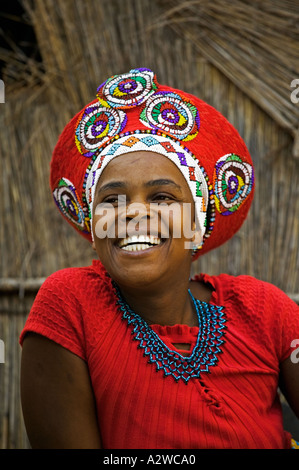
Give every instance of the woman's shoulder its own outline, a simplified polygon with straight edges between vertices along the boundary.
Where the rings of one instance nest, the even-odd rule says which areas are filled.
[[[282,290],[272,283],[257,278],[251,275],[243,274],[237,275],[233,275],[225,273],[221,273],[216,275],[211,275],[203,273],[202,274],[196,275],[195,278],[211,284],[215,289],[217,285],[217,287],[225,289],[234,293],[246,291],[247,294],[250,293],[249,289],[256,291],[256,289],[261,290],[267,292],[275,292],[278,294],[284,294]]]
[[[266,304],[285,305],[285,303],[289,304],[296,308],[298,307],[282,289],[282,288],[271,282],[248,275],[228,276],[224,275],[221,276],[222,280],[226,285],[228,289],[232,289],[233,294],[241,298],[245,298],[254,303],[255,305],[260,304],[266,307]]]
[[[95,288],[98,292],[106,290],[111,290],[111,282],[108,274],[100,262],[96,260],[94,260],[91,265],[79,267],[69,267],[58,270],[52,273],[44,280],[39,293],[50,291],[55,295],[63,294],[67,293],[76,297],[80,297],[81,293],[85,295]]]
[[[214,300],[220,302],[229,301],[232,303],[245,305],[248,307],[252,307],[256,312],[260,307],[264,312],[270,307],[276,306],[276,310],[280,307],[283,309],[286,305],[295,310],[298,309],[298,305],[279,287],[272,283],[247,274],[235,275],[223,273],[215,275],[200,274],[195,278],[209,284],[213,287],[214,291],[212,296]]]
[[[284,359],[289,354],[291,341],[294,337],[297,337],[299,330],[299,306],[281,289],[272,283],[247,275],[243,275],[235,276],[227,274],[221,274],[212,276],[206,275],[201,275],[201,279],[205,282],[209,282],[213,286],[212,303],[223,306],[227,321],[228,328],[232,331],[234,328],[240,338],[254,346],[258,344],[264,347],[268,352],[272,351],[280,360]]]
[[[57,270],[50,274],[46,277],[45,281],[62,281],[72,279],[72,280],[81,279],[81,280],[88,277],[97,277],[104,278],[109,276],[107,272],[99,260],[93,260],[91,264],[78,267],[68,267]]]
[[[46,278],[38,292],[31,309],[20,337],[21,344],[26,334],[31,331],[43,335],[56,342],[82,357],[86,357],[86,338],[96,327],[98,331],[103,331],[109,323],[112,311],[111,305],[115,305],[115,300],[113,303],[114,294],[109,277],[101,264],[98,262],[86,267],[69,267],[54,272]]]
[[[31,309],[29,319],[37,319],[48,323],[54,321],[55,318],[57,322],[66,321],[80,325],[92,320],[96,315],[99,321],[109,305],[116,304],[113,301],[115,295],[110,278],[103,267],[99,262],[93,262],[92,266],[80,267],[71,267],[62,269],[54,272],[46,278],[38,292]]]

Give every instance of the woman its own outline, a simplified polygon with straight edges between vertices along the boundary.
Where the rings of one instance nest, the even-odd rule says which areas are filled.
[[[21,379],[22,405],[29,438],[33,448],[190,448],[292,448],[291,436],[283,430],[281,409],[276,389],[280,385],[295,413],[299,416],[299,382],[298,365],[294,359],[293,340],[299,337],[299,308],[276,287],[248,276],[210,276],[206,274],[189,279],[191,263],[201,255],[225,242],[238,230],[246,217],[253,197],[254,177],[252,161],[244,143],[235,129],[215,110],[194,96],[159,84],[152,70],[142,68],[111,77],[98,88],[97,98],[74,117],[64,130],[54,151],[51,166],[51,185],[55,202],[65,218],[91,243],[99,258],[90,267],[64,269],[51,275],[40,289],[20,338],[23,349]]]

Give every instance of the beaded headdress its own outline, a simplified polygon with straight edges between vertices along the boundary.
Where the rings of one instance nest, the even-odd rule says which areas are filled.
[[[200,255],[222,244],[234,235],[245,220],[253,197],[254,177],[252,161],[247,148],[237,131],[217,110],[191,94],[159,84],[153,71],[146,68],[137,68],[125,74],[113,76],[100,85],[97,91],[97,98],[82,109],[66,126],[59,139],[52,156],[50,182],[54,199],[63,216],[84,237],[92,241],[91,221],[93,212],[93,198],[96,185],[103,170],[114,157],[140,150],[159,153],[170,159],[184,175],[193,196],[198,227],[202,236],[202,242],[193,253],[193,261]],[[151,156],[149,152],[149,166]]]

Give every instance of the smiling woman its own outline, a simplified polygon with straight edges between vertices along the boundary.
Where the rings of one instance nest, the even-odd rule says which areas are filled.
[[[299,308],[282,292],[274,286],[245,275],[239,276],[201,274],[190,279],[191,264],[198,257],[222,244],[235,234],[245,220],[253,197],[254,175],[251,157],[241,137],[222,115],[193,95],[159,84],[152,70],[142,68],[109,78],[97,89],[97,99],[85,106],[64,129],[54,151],[51,166],[51,186],[55,203],[65,219],[88,240],[99,257],[89,267],[64,269],[52,274],[41,287],[21,335],[22,355],[21,385],[23,412],[30,442],[34,448],[82,448],[133,449],[260,448],[292,448],[291,436],[283,429],[281,408],[277,392],[279,383],[295,412],[299,416],[299,366],[291,361],[293,339],[299,336]]]
[[[96,220],[94,231],[96,238],[116,237],[116,226],[118,238],[127,240],[125,244],[122,239],[120,243],[122,247],[130,245],[127,235],[138,235],[140,239],[142,230],[151,237],[151,240],[139,239],[140,243],[148,242],[155,245],[166,238],[170,238],[169,229],[170,217],[176,221],[183,219],[185,222],[189,222],[188,228],[184,223],[183,232],[185,234],[191,232],[190,225],[192,216],[191,212],[194,211],[194,203],[190,193],[191,202],[182,202],[183,193],[181,187],[174,181],[168,178],[152,179],[146,179],[142,186],[149,193],[146,197],[144,203],[138,202],[132,203],[131,196],[127,197],[128,189],[133,190],[131,174],[126,175],[126,167],[122,174],[127,176],[129,183],[125,183],[121,181],[113,181],[100,185],[100,188],[96,190],[95,199],[95,210]],[[174,227],[172,236],[179,239],[182,235],[181,227]],[[148,167],[148,155],[144,154],[144,163],[147,171]],[[168,164],[174,172],[175,167],[162,158],[162,164]],[[127,222],[127,215],[132,219]],[[99,195],[103,195],[99,202]],[[133,164],[135,164],[136,157],[135,155]],[[150,155],[152,159],[154,155]],[[126,162],[130,161],[126,158]],[[195,235],[193,230],[192,235]],[[111,171],[111,164],[109,167]]]
[[[138,285],[144,291],[143,298],[152,285],[163,285],[168,278],[170,271],[176,273],[176,277],[173,281],[184,285],[185,290],[189,279],[190,267],[192,259],[192,251],[184,249],[186,240],[184,236],[185,230],[183,226],[183,205],[189,204],[192,209],[189,213],[195,224],[194,201],[187,182],[183,175],[172,161],[156,153],[141,151],[136,151],[113,159],[100,175],[95,192],[95,214],[92,219],[93,237],[93,246],[107,271],[122,288],[124,281],[136,289]],[[99,223],[104,224],[98,208],[102,203],[106,214],[104,220],[107,236],[97,236],[99,229]],[[172,322],[176,322],[177,317],[182,312],[172,312]],[[120,195],[124,196],[122,204],[118,205],[118,199]],[[111,209],[107,208],[106,202],[110,203]],[[114,180],[117,173],[117,185]],[[150,313],[155,316],[155,309]],[[173,209],[174,203],[178,209]],[[149,167],[149,158],[152,163]]]

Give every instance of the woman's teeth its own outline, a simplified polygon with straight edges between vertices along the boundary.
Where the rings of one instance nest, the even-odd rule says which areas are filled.
[[[153,246],[158,245],[161,243],[161,239],[157,238],[158,237],[140,235],[138,236],[134,236],[126,238],[120,241],[119,246],[122,250],[129,251],[140,251],[145,250]]]

